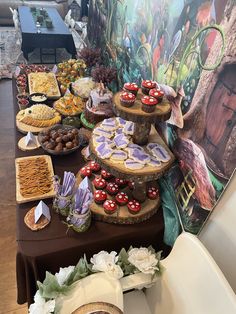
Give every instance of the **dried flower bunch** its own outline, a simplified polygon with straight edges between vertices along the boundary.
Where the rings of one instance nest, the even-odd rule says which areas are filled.
[[[87,48],[84,48],[80,51],[79,56],[82,60],[83,59],[86,64],[87,67],[90,68],[96,65],[101,63],[101,49],[99,48],[95,49],[89,48],[85,47]]]
[[[114,68],[106,67],[102,65],[98,66],[96,66],[92,71],[91,73],[92,77],[95,82],[102,82],[105,86],[110,83],[114,80],[116,79],[117,75],[117,70]]]

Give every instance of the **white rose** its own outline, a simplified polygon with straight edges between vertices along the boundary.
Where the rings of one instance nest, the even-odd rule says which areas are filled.
[[[68,278],[70,275],[74,270],[75,266],[68,266],[70,267],[60,268],[58,273],[55,274],[55,276],[60,286],[62,286]]]
[[[156,258],[155,254],[154,254],[146,248],[132,248],[128,253],[128,261],[132,264],[141,272],[145,274],[151,274],[153,275],[158,268],[157,266],[158,262],[157,258]]]
[[[34,298],[34,303],[30,305],[29,310],[29,314],[49,314],[54,312],[55,306],[55,300],[51,300],[46,302],[44,298],[40,295],[39,290],[38,290],[35,295]]]
[[[100,251],[98,254],[94,254],[90,261],[93,264],[92,269],[94,271],[99,272],[97,271],[105,272],[109,275],[113,277],[118,279],[122,277],[123,277],[123,272],[119,265],[116,265],[117,260],[118,262],[118,257],[116,252],[112,251],[113,252],[109,253],[105,251]]]

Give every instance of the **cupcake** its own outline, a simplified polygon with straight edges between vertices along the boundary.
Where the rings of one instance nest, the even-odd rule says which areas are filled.
[[[101,190],[99,189],[103,189],[105,188],[107,184],[105,180],[102,178],[97,177],[97,179],[96,177],[93,181],[93,184],[95,188]]]
[[[149,96],[151,96],[157,99],[159,104],[161,101],[162,103],[163,95],[164,97],[164,92],[162,90],[158,89],[151,89],[149,92]]]
[[[135,95],[136,96],[138,92],[139,88],[137,84],[135,83],[128,83],[130,82],[124,84],[123,89],[124,91],[129,92]]]
[[[159,190],[157,188],[153,187],[149,187],[147,191],[147,195],[149,199],[153,200],[158,198],[159,194]]]
[[[147,113],[155,112],[154,111],[156,106],[158,102],[157,99],[151,96],[145,96],[141,98],[142,106],[142,110]]]
[[[133,106],[136,98],[135,95],[129,92],[122,92],[120,95],[120,99],[121,105],[123,105],[125,107],[129,107]]]
[[[123,187],[127,185],[128,183],[128,181],[123,179],[117,178],[115,178],[115,182],[118,186],[122,188]]]
[[[139,211],[140,213],[141,207],[140,203],[135,200],[128,202],[127,207],[128,207],[128,211],[132,214],[134,215],[138,213]]]
[[[110,183],[108,183],[106,187],[106,192],[107,190],[108,194],[113,195],[117,194],[119,192],[119,188],[117,184],[112,182]]]
[[[105,170],[106,169],[102,169],[101,171],[101,175],[105,180],[109,180],[109,179],[113,178],[113,175]]]
[[[93,197],[94,195],[94,199],[95,203],[99,204],[103,204],[106,200],[107,199],[107,195],[106,192],[105,192],[101,190],[95,190]]]
[[[148,95],[150,90],[154,88],[156,88],[157,85],[156,82],[149,80],[143,80],[141,85],[142,91],[143,94]]]
[[[104,210],[106,214],[110,214],[109,215],[114,213],[117,209],[117,203],[116,205],[115,201],[111,200],[106,200],[103,205]]]
[[[92,171],[90,167],[88,166],[86,166],[82,168],[81,167],[80,174],[82,178],[89,177],[92,175]]]
[[[92,172],[98,172],[101,168],[101,167],[97,162],[93,161],[89,162],[88,166],[89,166]]]
[[[115,199],[118,205],[122,206],[128,203],[128,195],[124,192],[120,192],[116,195]]]

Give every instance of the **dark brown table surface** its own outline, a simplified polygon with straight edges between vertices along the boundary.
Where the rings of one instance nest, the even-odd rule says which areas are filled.
[[[83,233],[77,233],[72,230],[67,231],[67,226],[61,220],[60,216],[51,210],[51,223],[43,230],[37,232],[33,232],[24,225],[24,217],[27,211],[37,204],[39,201],[22,204],[17,206],[17,218],[16,235],[18,246],[18,250],[16,260],[17,286],[18,295],[17,300],[20,305],[26,302],[29,304],[33,302],[33,297],[37,289],[36,280],[44,281],[46,270],[54,273],[58,271],[60,267],[65,267],[71,265],[75,265],[82,256],[86,253],[88,258],[93,254],[101,250],[105,250],[109,251],[114,250],[119,251],[122,247],[129,248],[130,245],[137,246],[147,246],[152,245],[158,250],[163,249],[163,217],[161,209],[148,221],[133,225],[115,225],[97,221],[93,221],[89,230]],[[79,150],[69,155],[63,156],[52,156],[53,165],[55,174],[62,176],[65,170],[74,172],[76,174],[84,163]],[[21,157],[35,155],[46,154],[41,148],[30,152],[24,152],[18,149],[17,144],[18,140],[23,136],[20,132],[16,130],[15,135],[16,144],[15,149],[15,153],[16,157]],[[15,96],[16,92],[15,83],[13,79],[13,91],[15,114],[18,110],[18,108]],[[51,209],[52,201],[52,198],[45,201]]]

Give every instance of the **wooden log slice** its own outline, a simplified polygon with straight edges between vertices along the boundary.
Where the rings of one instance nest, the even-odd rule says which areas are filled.
[[[137,95],[137,97],[133,106],[131,107],[125,107],[121,105],[120,100],[120,95],[121,91],[117,93],[113,96],[113,107],[116,114],[116,115],[121,117],[126,120],[128,120],[139,123],[152,123],[158,122],[165,121],[169,119],[171,114],[171,106],[166,98],[163,98],[163,100],[160,104],[156,104],[155,111],[151,113],[147,113],[142,110],[141,107],[142,109],[141,97],[144,96],[141,91],[141,89],[140,89]]]
[[[124,163],[120,163],[112,160],[113,159],[101,159],[97,154],[93,140],[93,136],[89,143],[90,150],[91,154],[91,158],[95,160],[100,163],[103,168],[117,177],[137,182],[137,181],[146,182],[154,180],[160,178],[164,173],[166,171],[170,168],[175,159],[174,155],[172,153],[168,147],[161,138],[154,127],[152,125],[151,130],[149,137],[149,142],[154,142],[159,144],[163,146],[171,157],[169,161],[165,163],[162,163],[160,167],[155,167],[146,165],[141,169],[132,170],[125,167]]]
[[[91,213],[92,211],[92,216],[95,220],[109,223],[118,224],[133,224],[140,223],[148,219],[156,213],[160,206],[160,197],[154,200],[151,200],[146,197],[145,201],[141,203],[141,211],[135,215],[131,214],[128,210],[127,205],[122,206],[118,206],[118,210],[112,215],[106,214],[103,208],[103,204],[99,205],[94,202],[91,203],[90,207]],[[130,190],[128,186],[120,190],[128,194],[129,200],[133,200],[133,190]],[[82,179],[79,173],[76,176],[78,186]],[[148,186],[157,186],[156,181],[148,183]],[[110,196],[112,195],[107,194],[108,198],[107,199],[115,200],[115,196]],[[95,178],[94,174],[91,179],[91,182]],[[93,187],[93,191],[95,190]]]

